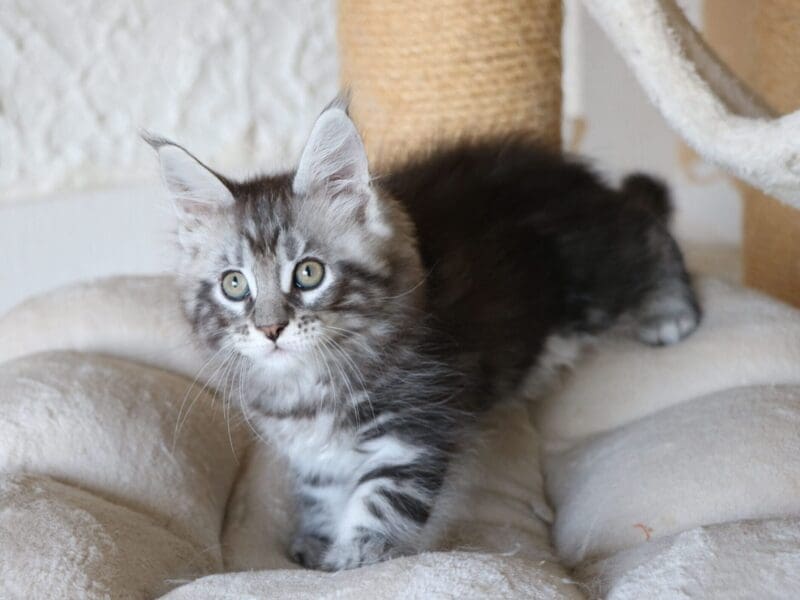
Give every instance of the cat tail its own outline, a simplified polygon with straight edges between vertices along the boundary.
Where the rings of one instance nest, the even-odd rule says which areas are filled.
[[[668,189],[662,181],[641,173],[635,173],[626,177],[622,182],[621,191],[630,204],[646,210],[654,214],[663,222],[668,221],[672,213],[672,204]]]

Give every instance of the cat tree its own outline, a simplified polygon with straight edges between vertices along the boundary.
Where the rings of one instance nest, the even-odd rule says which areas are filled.
[[[523,132],[557,146],[560,140],[560,52],[561,2],[557,0],[443,0],[433,3],[422,0],[341,0],[339,11],[339,33],[343,83],[352,88],[354,118],[358,121],[373,161],[389,162],[436,139]],[[747,200],[745,235],[746,280],[785,300],[800,304],[800,246],[794,237],[800,225],[800,151],[800,111],[778,117],[724,66],[686,19],[673,0],[584,0],[584,4],[610,37],[661,114],[695,151],[740,179],[783,203]],[[759,67],[759,74],[771,74],[769,89],[757,88],[780,109],[797,108],[797,78],[786,64],[796,66],[800,55],[796,43],[800,9],[792,0],[770,0],[758,3],[764,20],[792,35],[774,36],[775,28],[764,27],[756,43],[776,45],[775,37],[785,40]]]
[[[83,282],[29,299],[0,320],[0,397],[0,598],[57,598],[160,597],[166,600],[247,597],[486,597],[554,598],[795,597],[800,586],[800,463],[796,460],[800,402],[800,313],[759,294],[717,281],[701,280],[706,324],[683,344],[654,349],[620,339],[596,350],[561,390],[531,407],[537,430],[512,403],[478,446],[481,469],[464,469],[475,495],[451,506],[464,537],[450,550],[399,559],[332,575],[291,568],[285,551],[292,524],[284,466],[240,427],[227,428],[218,403],[207,393],[185,414],[182,403],[209,365],[191,346],[172,276],[133,276]],[[406,0],[342,0],[342,55],[346,80],[354,86],[354,109],[372,154],[388,162],[430,142],[433,135],[456,137],[520,132],[558,144],[560,0],[440,0],[436,3]],[[797,116],[768,119],[762,104],[723,69],[669,3],[640,0],[584,0],[614,36],[660,109],[699,151],[788,203],[797,203],[791,160],[797,153]],[[758,47],[766,53],[754,86],[780,110],[796,106],[797,95],[777,96],[783,85],[798,86],[796,71],[774,66],[797,49],[780,48],[771,41]],[[755,34],[796,32],[798,10],[790,0],[759,0],[767,25],[754,27]],[[739,158],[719,141],[725,140],[750,153]],[[182,435],[175,435],[175,424],[183,413]],[[235,456],[230,449],[249,446],[249,452]]]
[[[561,58],[560,54],[561,0],[398,0],[341,0],[339,4],[339,39],[342,80],[352,91],[351,111],[364,136],[371,159],[383,163],[398,159],[434,140],[508,134],[526,134],[557,147],[560,143],[561,101]]]
[[[767,0],[732,3],[725,0],[705,0],[705,36],[713,47],[737,75],[761,95],[767,103],[781,114],[787,114],[800,107],[800,12],[800,7],[795,0]],[[743,190],[744,200],[743,267],[747,284],[800,306],[800,213],[790,205],[783,204],[756,188],[744,185]],[[799,144],[798,134],[794,132],[794,144]],[[794,194],[795,207],[800,196]]]

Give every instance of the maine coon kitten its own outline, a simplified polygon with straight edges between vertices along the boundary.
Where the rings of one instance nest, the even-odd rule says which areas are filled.
[[[601,331],[625,316],[647,344],[673,344],[696,327],[700,312],[678,248],[667,230],[668,200],[663,186],[640,174],[627,179],[619,190],[608,188],[584,167],[522,141],[509,140],[446,147],[386,173],[371,175],[360,136],[342,106],[334,103],[319,116],[295,172],[236,182],[214,173],[179,146],[164,140],[149,140],[158,151],[164,178],[180,213],[181,283],[185,311],[199,339],[213,352],[235,353],[247,367],[244,402],[248,415],[288,458],[296,481],[298,523],[290,554],[305,566],[330,570],[345,569],[424,549],[430,541],[426,527],[453,455],[470,443],[469,426],[479,411],[511,394],[539,362],[549,336],[586,336]]]

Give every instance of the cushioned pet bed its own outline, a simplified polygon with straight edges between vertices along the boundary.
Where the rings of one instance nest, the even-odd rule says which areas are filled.
[[[707,316],[700,330],[683,343],[669,348],[647,348],[615,333],[601,340],[553,396],[502,406],[486,416],[481,444],[456,467],[465,472],[465,491],[438,551],[336,574],[299,570],[284,557],[291,521],[284,467],[266,443],[253,437],[242,414],[227,411],[204,382],[214,374],[193,348],[169,278],[121,277],[68,287],[21,304],[0,321],[0,598],[123,598],[354,597],[464,598],[475,597],[568,598],[769,598],[792,598],[800,584],[800,313],[754,292],[709,278],[698,281]]]

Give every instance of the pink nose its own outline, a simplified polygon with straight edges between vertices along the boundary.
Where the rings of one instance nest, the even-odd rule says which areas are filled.
[[[282,323],[269,326],[262,326],[258,328],[266,337],[274,342],[277,340],[281,333],[286,327],[289,323]]]

